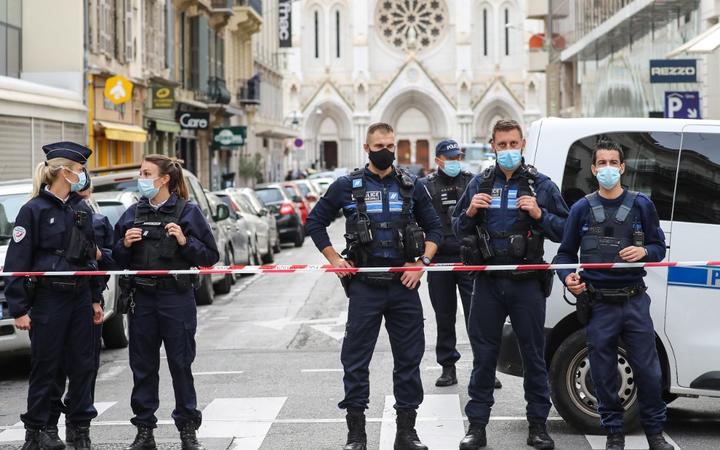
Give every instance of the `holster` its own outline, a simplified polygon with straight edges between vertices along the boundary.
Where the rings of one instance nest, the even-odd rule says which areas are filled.
[[[589,323],[592,313],[593,300],[588,290],[587,290],[576,296],[576,316],[578,321],[581,325],[585,326]]]
[[[346,297],[350,298],[349,293],[349,288],[350,284],[352,281],[352,276],[347,275],[339,279],[344,290]]]
[[[37,277],[27,276],[29,277],[24,277],[23,283],[23,287],[30,305],[33,303],[36,296],[38,280]]]

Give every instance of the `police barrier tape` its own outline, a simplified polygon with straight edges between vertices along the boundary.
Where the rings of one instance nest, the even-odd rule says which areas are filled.
[[[550,264],[500,265],[465,265],[457,263],[439,264],[433,264],[429,266],[387,267],[336,268],[328,264],[320,265],[305,264],[246,266],[240,265],[180,270],[130,270],[88,271],[0,272],[0,277],[41,276],[99,276],[116,275],[157,276],[191,274],[205,275],[210,274],[258,274],[262,273],[283,274],[321,272],[330,273],[415,272],[469,272],[558,270],[563,269],[608,269],[647,268],[669,267],[720,266],[720,261],[679,261],[673,262],[602,263]]]

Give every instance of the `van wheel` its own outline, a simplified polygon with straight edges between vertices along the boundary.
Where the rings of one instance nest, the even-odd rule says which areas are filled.
[[[267,248],[267,252],[266,254],[262,256],[262,260],[263,264],[270,264],[274,262],[274,254],[270,239],[269,237],[268,239]]]
[[[301,225],[296,232],[294,242],[294,246],[297,247],[302,247],[304,242],[304,233],[303,228]]]
[[[552,398],[555,407],[563,418],[572,426],[582,433],[587,434],[605,434],[600,425],[600,417],[597,411],[597,401],[594,384],[591,377],[586,340],[586,330],[582,329],[577,331],[568,337],[560,346],[554,355],[550,366],[549,379]],[[632,369],[626,358],[626,352],[622,345],[618,347],[618,376],[620,380],[619,396],[625,409],[624,422],[627,432],[639,427],[639,404],[637,400],[637,391],[634,381]]]
[[[196,305],[209,305],[213,303],[214,297],[211,275],[202,275],[201,278],[201,282],[198,288],[195,292]]]
[[[128,330],[127,315],[115,313],[108,320],[103,323],[102,332],[102,336],[106,349],[115,349],[126,348],[128,345]]]
[[[222,280],[214,285],[214,290],[215,294],[226,294],[230,292],[232,287],[233,281],[233,274],[227,274],[223,276]],[[230,265],[229,256],[230,252],[229,249],[225,251],[224,265],[228,266]]]

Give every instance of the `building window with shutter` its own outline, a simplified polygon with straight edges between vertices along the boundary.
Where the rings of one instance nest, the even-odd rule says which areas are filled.
[[[21,0],[9,0],[5,1],[0,1],[0,75],[18,78],[20,77],[21,67],[22,7]]]
[[[133,11],[132,0],[124,0],[123,35],[124,57],[124,61],[127,62],[134,60],[134,42],[132,29]]]

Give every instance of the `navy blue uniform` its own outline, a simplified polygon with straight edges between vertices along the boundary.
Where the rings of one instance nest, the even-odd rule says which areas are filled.
[[[340,408],[367,408],[369,401],[369,365],[384,316],[394,359],[393,379],[396,409],[416,409],[424,398],[419,366],[424,352],[423,312],[417,288],[411,290],[402,285],[398,276],[386,286],[372,285],[356,276],[350,283],[347,292],[349,298],[348,317],[345,336],[341,352],[341,359],[344,369],[345,398],[338,404]],[[349,175],[337,179],[319,201],[308,217],[306,228],[318,249],[322,250],[331,245],[326,229],[337,215],[337,210],[342,209],[347,221],[356,219],[357,203],[352,199],[353,181]],[[403,202],[397,177],[391,174],[382,179],[365,167],[363,175],[366,189],[365,201],[369,218],[373,224],[395,222],[399,220]],[[442,237],[442,228],[425,187],[413,178],[414,186],[410,206],[413,215],[425,232],[425,240],[440,244]],[[390,229],[373,229],[374,242],[367,266],[402,266],[408,260],[400,254],[395,245],[379,245],[397,241]]]
[[[131,406],[135,415],[131,421],[134,425],[155,428],[157,421],[155,413],[159,406],[159,393],[160,345],[164,344],[174,389],[176,404],[172,415],[178,430],[190,422],[200,427],[201,413],[197,409],[197,401],[191,367],[195,357],[195,334],[197,326],[197,315],[193,289],[181,292],[177,289],[161,287],[153,292],[137,289],[134,295],[134,306],[129,315],[129,357],[134,382],[131,399]],[[178,266],[213,266],[220,258],[210,227],[198,206],[193,203],[186,203],[180,215],[179,224],[187,240],[186,245],[178,248]],[[121,217],[115,227],[115,243],[112,256],[121,268],[133,268],[133,249],[137,242],[129,249],[124,246],[123,241],[126,231],[134,226],[136,209],[147,211],[152,208],[147,199],[143,198],[136,204],[131,206]],[[160,212],[173,212],[178,198],[175,193],[159,208]]]
[[[437,325],[436,355],[438,363],[444,367],[454,366],[461,356],[456,347],[457,290],[459,289],[466,328],[468,321],[473,287],[474,275],[470,272],[428,272],[427,277],[429,294],[435,314]],[[434,183],[437,187],[437,192],[433,189],[428,189],[432,197],[434,206],[443,224],[444,238],[433,260],[434,263],[460,263],[460,241],[454,234],[450,220],[452,211],[460,198],[472,176],[469,172],[461,172],[457,177],[451,177],[445,174],[441,169],[435,174],[420,180],[423,184]]]
[[[644,292],[622,302],[595,301],[587,328],[587,338],[592,377],[595,385],[602,425],[610,434],[623,432],[623,408],[618,396],[617,357],[618,338],[622,338],[633,373],[637,389],[643,426],[647,435],[661,433],[666,417],[666,406],[662,399],[662,378],[655,342],[656,338],[653,323],[649,311],[650,297]],[[647,256],[641,260],[651,262],[662,261],[666,252],[665,239],[654,204],[644,194],[638,194],[627,220],[640,222],[642,228]],[[577,263],[581,241],[588,231],[592,222],[591,208],[587,199],[583,198],[573,205],[566,226],[561,246],[555,259],[555,263]],[[644,285],[645,270],[640,268],[625,270],[585,270],[580,273],[582,280],[597,289],[613,289]],[[625,190],[619,198],[610,200],[598,197],[605,210],[618,208],[629,193]],[[558,270],[558,275],[563,282],[573,270]]]
[[[497,361],[505,319],[509,316],[519,341],[524,369],[524,386],[528,421],[532,423],[545,423],[551,406],[544,353],[544,325],[546,301],[539,278],[511,279],[508,274],[488,273],[477,276],[474,286],[468,330],[474,357],[472,374],[468,390],[470,399],[465,409],[470,422],[487,425],[494,400],[493,393]],[[522,214],[516,206],[523,168],[521,165],[508,181],[502,171],[497,168],[492,175],[491,204],[489,209],[481,210],[472,218],[465,213],[474,195],[480,192],[483,181],[482,175],[476,176],[470,183],[454,212],[453,227],[457,236],[461,238],[473,234],[476,226],[484,223],[491,237],[491,243],[496,255],[487,264],[518,264],[524,262],[509,256],[509,244],[506,234],[517,231],[516,224]],[[542,215],[539,221],[528,218],[530,226],[543,236],[555,241],[560,241],[568,209],[557,187],[547,176],[538,173],[534,180],[534,190]]]
[[[98,270],[113,270],[117,268],[112,257],[113,237],[113,228],[106,216],[94,212],[92,219],[96,245],[102,254],[102,258],[96,265]],[[68,391],[63,402],[62,395],[65,390],[68,367],[71,362],[69,358],[58,373],[55,391],[52,396],[51,411],[48,424],[56,426],[61,412],[66,413],[69,400],[74,393]],[[102,323],[93,326],[94,358],[94,369],[91,386],[92,397],[94,401],[95,382],[99,368],[102,336]],[[99,277],[93,292],[93,298],[95,303],[103,303],[103,292],[109,277]]]
[[[30,332],[32,359],[27,412],[20,417],[28,428],[42,428],[48,423],[58,373],[67,359],[68,390],[74,393],[68,400],[66,413],[68,422],[85,428],[97,414],[92,401],[94,364],[93,325],[92,292],[98,292],[98,280],[90,277],[63,278],[49,277],[39,279],[34,300],[28,296],[23,286],[24,278],[11,276],[8,280],[5,292],[11,315],[17,318],[29,313],[31,318]],[[43,188],[38,196],[27,202],[19,211],[6,259],[5,271],[62,271],[93,270],[95,266],[94,256],[81,262],[72,263],[63,254],[76,221],[76,212],[86,216],[81,229],[86,239],[95,242],[89,207],[74,193],[64,202]]]

